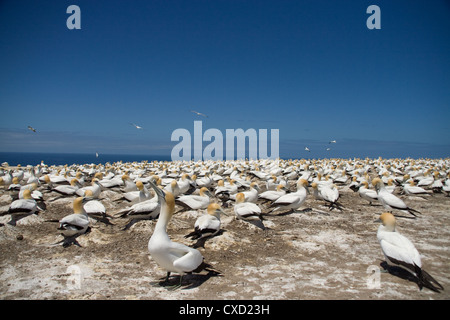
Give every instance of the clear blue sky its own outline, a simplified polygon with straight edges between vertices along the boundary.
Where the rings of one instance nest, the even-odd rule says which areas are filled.
[[[181,1],[117,1],[0,1],[0,151],[153,154],[169,154],[176,142],[170,142],[171,132],[179,127],[193,131],[193,120],[203,120],[203,128],[234,129],[280,129],[280,154],[284,157],[377,157],[450,157],[450,3],[444,0],[424,1],[303,1],[197,0]],[[73,3],[81,8],[81,30],[68,30],[66,8]],[[368,30],[366,8],[373,3],[381,8],[381,30]],[[192,114],[191,109],[208,115],[208,119]],[[329,140],[337,140],[330,151],[325,151]],[[27,129],[28,124],[37,129],[36,134]],[[144,128],[138,131],[130,123],[138,124]],[[305,145],[311,149],[311,154],[304,151]]]

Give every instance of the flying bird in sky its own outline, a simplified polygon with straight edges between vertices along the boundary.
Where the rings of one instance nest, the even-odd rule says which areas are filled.
[[[142,129],[142,127],[133,123],[130,124],[132,125],[137,129]]]
[[[309,152],[310,152],[310,149],[307,147],[305,147],[305,150]]]
[[[208,118],[208,116],[202,113],[192,110],[190,111],[200,116],[204,116],[204,117]]]
[[[36,129],[32,128],[34,127],[28,126],[28,129],[34,132],[36,132]]]
[[[336,143],[336,140],[331,140],[333,141],[329,141],[329,144],[334,143]]]

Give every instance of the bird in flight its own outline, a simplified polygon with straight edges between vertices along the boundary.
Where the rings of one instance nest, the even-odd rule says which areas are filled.
[[[329,141],[329,144],[334,143],[336,143],[336,140],[331,140],[333,141]]]
[[[130,124],[132,125],[137,129],[142,129],[142,127],[133,123]]]
[[[190,111],[200,116],[204,116],[204,117],[208,118],[208,116],[202,113],[192,110]]]
[[[36,132],[36,129],[32,128],[34,127],[28,126],[28,129],[34,132]]]
[[[305,150],[309,152],[310,152],[310,149],[307,147],[305,147]]]

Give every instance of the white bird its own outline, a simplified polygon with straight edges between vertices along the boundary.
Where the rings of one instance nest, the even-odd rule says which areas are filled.
[[[202,116],[208,118],[208,116],[202,113],[192,110],[191,111],[191,112],[196,114],[200,116]]]
[[[290,210],[287,212],[292,212],[296,210],[303,204],[306,199],[309,192],[307,188],[308,182],[304,179],[299,179],[297,182],[297,191],[283,195],[273,202],[269,207],[274,207],[273,212],[281,210]]]
[[[142,181],[139,180],[135,183],[138,190],[139,191],[130,191],[123,194],[123,198],[130,202],[140,202],[151,199],[151,195],[150,193],[147,189],[142,182]]]
[[[52,201],[54,201],[60,198],[67,196],[71,196],[76,195],[76,192],[81,186],[78,180],[78,179],[75,178],[71,180],[70,185],[59,185],[50,190],[54,191],[60,194],[60,196],[53,199]]]
[[[358,192],[361,198],[365,199],[365,200],[369,201],[370,205],[372,205],[372,202],[376,200],[378,200],[378,195],[376,191],[374,190],[369,189],[368,182],[366,181],[362,181],[361,185],[359,188]]]
[[[209,191],[206,187],[202,187],[199,192],[199,195],[183,195],[178,197],[175,201],[175,203],[183,207],[188,210],[193,210],[206,209],[208,206],[210,202],[210,196],[211,196]]]
[[[339,198],[339,192],[336,186],[333,184],[322,183],[322,184],[314,182],[314,183],[310,184],[314,191],[314,195],[316,199],[324,200],[325,202],[329,204],[329,209],[331,210],[335,207],[336,207],[341,210],[342,210],[342,205],[337,202]]]
[[[65,237],[61,242],[63,242],[63,246],[66,247],[70,246],[72,243],[80,246],[76,239],[80,235],[84,234],[87,230],[89,226],[89,218],[87,213],[84,208],[84,204],[93,198],[77,197],[73,202],[73,213],[63,218],[59,221],[59,226],[58,230],[61,230],[61,234]]]
[[[307,147],[305,147],[305,150],[309,152],[310,152],[310,149]]]
[[[180,186],[179,188],[178,181],[174,179],[175,180],[172,180],[170,184],[166,185],[164,188],[164,190],[173,194],[175,198],[179,196],[181,193]]]
[[[422,268],[421,258],[419,253],[412,242],[407,238],[396,231],[395,228],[396,223],[395,218],[390,212],[384,212],[377,221],[382,222],[377,232],[377,238],[379,242],[387,263],[390,266],[394,266],[399,267],[413,274],[416,278],[420,289],[424,286],[434,291],[438,292],[445,289],[435,279],[424,270]]]
[[[244,195],[247,203],[248,202],[256,203],[258,199],[258,195],[259,187],[256,182],[252,182],[250,185],[250,190],[244,191],[242,192]],[[233,200],[236,200],[236,194],[233,194],[229,197]]]
[[[199,272],[203,269],[212,272],[211,266],[205,263],[202,255],[197,249],[189,247],[183,244],[171,241],[167,232],[167,226],[174,213],[175,205],[175,200],[173,196],[169,191],[165,193],[150,180],[150,184],[156,193],[161,206],[160,214],[152,235],[148,243],[148,249],[152,258],[159,266],[167,271],[166,280],[159,284],[164,285],[168,283],[170,275],[173,272],[180,274],[180,281],[178,287],[181,286],[183,275],[195,272]]]
[[[329,141],[329,144],[334,143],[336,143],[336,140],[333,140]]]
[[[10,206],[8,210],[3,214],[11,214],[11,219],[8,224],[15,226],[17,221],[25,217],[35,213],[42,210],[38,205],[36,201],[32,198],[30,189],[25,189],[23,193],[23,198],[13,201]]]
[[[433,192],[432,191],[428,191],[423,188],[416,186],[414,180],[410,179],[412,180],[409,180],[409,184],[405,184],[403,187],[403,191],[404,191],[406,195],[429,195]]]
[[[92,197],[94,198],[98,198],[101,192],[101,186],[98,179],[96,178],[94,178],[91,183],[91,186],[84,187],[80,188],[75,192],[79,197],[83,197],[85,193],[86,190],[91,190],[93,193]]]
[[[142,127],[136,124],[132,123],[129,124],[133,125],[136,129],[142,129]]]
[[[108,219],[108,215],[106,213],[106,209],[104,205],[99,201],[94,199],[92,190],[86,190],[85,193],[85,198],[90,199],[83,206],[84,209],[88,215],[90,217],[94,219],[102,222],[109,225],[113,225],[112,224]]]
[[[194,231],[186,235],[185,238],[190,238],[194,240],[198,240],[194,247],[200,246],[204,246],[204,241],[200,241],[203,239],[204,240],[207,238],[212,237],[218,234],[220,230],[221,224],[220,215],[221,213],[226,215],[226,213],[222,210],[220,205],[216,203],[209,204],[207,209],[207,213],[197,218],[194,225]]]
[[[409,213],[415,217],[417,215],[414,213],[421,213],[416,210],[408,207],[401,199],[385,190],[383,182],[379,178],[373,178],[372,183],[376,190],[378,195],[378,199],[383,206],[386,210],[390,210],[394,209]]]
[[[157,195],[151,199],[143,201],[135,204],[119,212],[121,218],[129,218],[130,220],[124,228],[123,230],[127,230],[135,223],[141,220],[152,220],[157,218],[160,213],[160,205],[157,199]]]
[[[28,126],[28,129],[34,132],[36,132],[36,129],[32,128],[34,127]]]
[[[274,201],[275,201],[282,196],[286,194],[286,189],[285,185],[279,184],[276,188],[276,190],[269,190],[265,191],[260,194],[258,194],[258,198],[273,202]]]
[[[261,209],[257,204],[249,202],[245,202],[245,195],[242,193],[238,193],[236,196],[236,202],[234,206],[234,211],[238,219],[243,220],[249,222],[263,230],[267,230],[263,223],[262,213]]]

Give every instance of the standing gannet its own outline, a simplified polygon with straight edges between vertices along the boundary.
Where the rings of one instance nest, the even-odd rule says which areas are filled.
[[[386,260],[387,264],[391,266],[396,266],[406,270],[416,276],[420,290],[424,286],[434,291],[445,290],[435,279],[424,270],[422,268],[421,258],[419,253],[412,242],[406,237],[395,231],[395,227],[396,223],[395,218],[390,212],[384,212],[377,221],[382,223],[378,229],[377,233],[377,237]]]
[[[329,209],[331,210],[335,207],[342,211],[342,205],[337,202],[339,198],[339,192],[337,188],[334,184],[329,185],[331,184],[326,183],[320,184],[315,182],[311,184],[311,186],[314,191],[314,196],[316,199],[323,200],[327,203],[329,204]]]
[[[10,206],[8,211],[5,212],[5,214],[11,214],[11,219],[8,224],[15,226],[17,221],[25,217],[35,213],[42,210],[38,205],[36,201],[32,198],[30,189],[25,189],[22,194],[23,198],[13,201]]]
[[[307,180],[303,179],[299,179],[297,182],[297,192],[288,193],[280,197],[273,202],[270,206],[275,208],[271,211],[273,212],[281,210],[290,210],[287,212],[292,212],[296,210],[303,204],[306,199],[309,192],[308,188],[308,184]]]
[[[84,204],[93,198],[81,197],[77,197],[73,202],[73,213],[63,218],[59,221],[60,224],[57,230],[61,230],[61,234],[65,237],[62,241],[65,248],[73,244],[80,246],[76,239],[80,235],[84,234],[87,230],[89,226],[89,218],[87,213],[84,208]]]
[[[152,235],[148,243],[148,249],[151,256],[159,266],[167,271],[167,275],[164,282],[161,285],[168,283],[170,275],[173,272],[180,274],[180,281],[177,287],[181,286],[182,279],[183,275],[195,272],[199,272],[204,269],[213,272],[210,265],[204,263],[202,254],[196,249],[192,248],[180,243],[172,242],[167,233],[167,226],[174,213],[175,205],[175,200],[173,196],[170,192],[165,192],[159,188],[150,180],[150,185],[158,196],[158,200],[161,206],[160,214]]]
[[[383,206],[387,210],[392,210],[394,209],[409,213],[416,217],[416,214],[413,212],[420,213],[417,210],[409,208],[401,199],[385,190],[383,182],[379,178],[373,178],[372,183],[376,190],[378,195],[378,199]]]
[[[362,181],[361,185],[359,188],[358,192],[360,197],[368,201],[369,201],[370,205],[372,205],[372,202],[376,200],[378,200],[378,195],[376,191],[374,190],[369,189],[368,182],[366,181]]]
[[[261,209],[257,204],[249,202],[245,202],[245,195],[242,193],[238,193],[236,196],[236,202],[234,206],[234,211],[238,219],[243,220],[249,222],[265,231],[266,229],[262,221],[263,221]]]
[[[194,231],[185,236],[185,238],[190,238],[194,240],[198,240],[194,247],[200,246],[204,246],[204,241],[200,241],[201,239],[206,240],[206,238],[212,237],[219,233],[221,225],[220,216],[221,213],[227,215],[221,208],[220,204],[214,203],[208,204],[207,214],[201,215],[195,222],[194,227]]]

